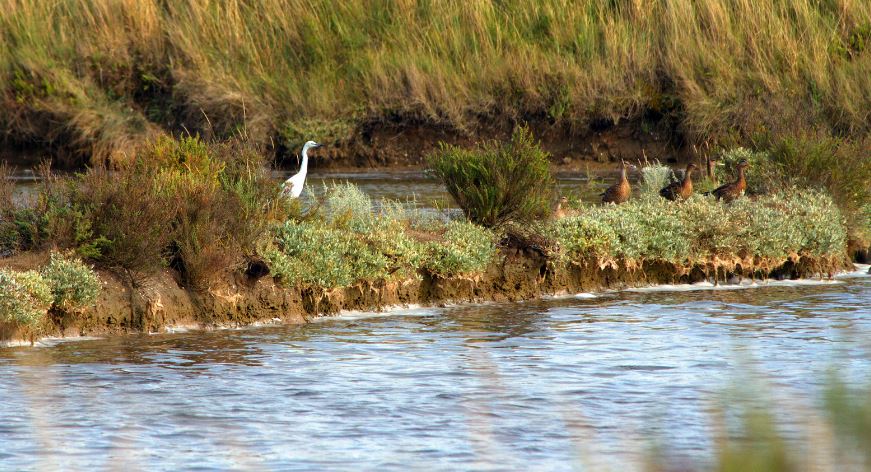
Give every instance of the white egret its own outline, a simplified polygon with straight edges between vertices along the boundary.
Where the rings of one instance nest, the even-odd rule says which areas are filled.
[[[309,141],[304,144],[301,152],[302,156],[302,162],[299,172],[292,176],[284,182],[283,187],[282,194],[290,198],[294,199],[299,197],[303,191],[308,165],[308,156],[307,152],[309,149],[321,147],[322,145],[313,141]]]

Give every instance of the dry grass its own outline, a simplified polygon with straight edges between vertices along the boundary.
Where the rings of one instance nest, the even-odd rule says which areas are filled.
[[[545,118],[579,130],[595,119],[617,119],[665,113],[679,117],[681,128],[694,140],[743,140],[757,133],[779,133],[798,128],[821,128],[833,134],[866,135],[871,121],[871,3],[853,0],[778,0],[620,1],[606,2],[551,0],[396,2],[301,0],[161,2],[157,0],[8,0],[0,15],[0,41],[10,47],[0,50],[0,86],[7,111],[0,126],[12,139],[69,145],[83,156],[122,158],[143,136],[180,125],[221,135],[243,133],[262,140],[307,120],[363,120],[395,115],[470,130],[484,117]]]

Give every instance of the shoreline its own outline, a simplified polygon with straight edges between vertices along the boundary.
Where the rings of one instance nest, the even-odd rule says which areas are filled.
[[[132,285],[105,270],[99,273],[103,286],[102,292],[94,306],[77,315],[51,316],[36,333],[0,325],[0,347],[33,346],[45,340],[81,340],[137,334],[154,334],[240,328],[271,324],[300,325],[345,312],[388,312],[392,310],[476,303],[505,302],[576,297],[593,298],[600,292],[617,290],[644,291],[658,288],[704,290],[743,289],[768,286],[758,281],[776,282],[787,279],[800,285],[838,283],[833,279],[868,269],[847,260],[813,261],[805,257],[795,262],[788,260],[768,271],[729,271],[721,280],[727,281],[735,277],[753,281],[756,285],[715,285],[698,265],[688,270],[659,263],[647,263],[636,269],[571,264],[565,267],[555,267],[552,260],[535,253],[515,254],[504,252],[480,275],[444,278],[421,274],[416,278],[392,281],[368,281],[334,289],[283,287],[267,276],[255,281],[243,274],[230,274],[224,286],[198,292],[182,289],[168,270],[144,283]],[[824,266],[833,273],[820,275],[819,268]]]

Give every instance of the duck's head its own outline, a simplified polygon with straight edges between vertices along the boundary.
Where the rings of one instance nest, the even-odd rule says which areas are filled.
[[[747,160],[746,159],[742,159],[737,165],[738,168],[745,168],[749,167],[749,164]]]

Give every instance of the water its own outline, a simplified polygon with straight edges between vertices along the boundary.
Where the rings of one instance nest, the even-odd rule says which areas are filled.
[[[413,202],[418,206],[424,208],[452,208],[456,206],[442,185],[436,179],[429,176],[421,169],[394,170],[355,172],[348,172],[317,169],[309,172],[306,181],[306,191],[315,195],[322,195],[326,186],[337,183],[352,182],[374,200],[388,199],[400,202]],[[562,195],[575,195],[588,201],[598,201],[598,196],[613,180],[613,172],[599,170],[595,173],[561,172],[556,174],[557,187]],[[32,171],[24,169],[12,174],[16,184],[16,195],[19,200],[33,199],[38,191],[39,178]],[[272,177],[278,181],[282,181],[294,174],[295,170],[272,171]]]
[[[773,391],[780,411],[805,413],[785,415],[785,423],[802,421],[817,409],[821,383],[833,367],[850,383],[863,384],[871,370],[868,340],[871,333],[871,277],[856,275],[833,283],[765,286],[740,290],[664,290],[608,292],[513,304],[408,309],[379,314],[352,313],[302,326],[278,326],[208,332],[132,336],[0,350],[0,470],[100,469],[137,470],[222,469],[265,470],[569,470],[587,465],[592,469],[632,470],[656,437],[677,454],[704,461],[711,457],[712,409],[721,393],[749,371],[757,373]]]

